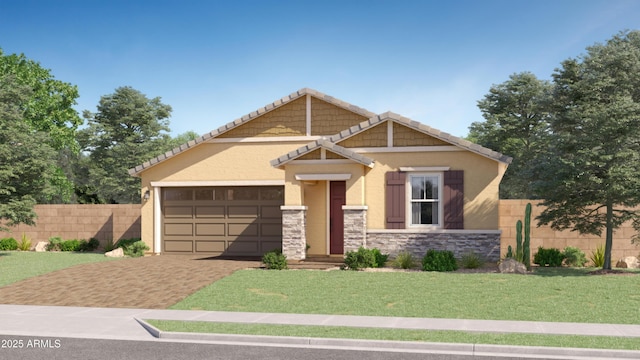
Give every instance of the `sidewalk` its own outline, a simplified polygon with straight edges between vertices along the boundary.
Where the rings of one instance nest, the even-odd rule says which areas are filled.
[[[169,310],[68,307],[15,305],[0,305],[0,335],[13,336],[66,337],[120,340],[221,342],[230,343],[275,343],[286,346],[345,346],[340,344],[349,344],[353,346],[365,344],[367,348],[377,348],[406,346],[442,352],[442,348],[469,349],[475,353],[480,349],[479,345],[468,348],[472,344],[437,344],[357,340],[288,338],[284,337],[251,336],[204,334],[164,333],[144,323],[145,319],[278,324],[342,326],[434,330],[447,330],[541,334],[637,337],[640,344],[640,325],[595,324],[542,322],[470,320],[418,318],[404,318],[361,316],[291,314]],[[605,359],[615,353],[615,358],[640,358],[640,351],[586,350],[590,354],[608,354]],[[508,355],[515,347],[483,345],[485,349],[509,349]],[[572,358],[599,358],[594,356],[576,357],[576,349],[571,349]],[[553,348],[527,348],[547,352]]]

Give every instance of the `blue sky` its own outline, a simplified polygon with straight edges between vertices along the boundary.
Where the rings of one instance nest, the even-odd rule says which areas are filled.
[[[195,1],[2,0],[0,4],[0,47],[6,53],[22,53],[49,69],[57,79],[77,85],[80,93],[76,109],[95,111],[100,96],[113,93],[119,86],[131,86],[172,106],[171,128],[174,135],[190,130],[203,134],[303,87],[312,88],[377,113],[390,110],[457,136],[466,136],[470,123],[483,120],[476,104],[488,91],[491,85],[505,82],[511,74],[527,70],[547,80],[563,60],[584,54],[586,47],[606,40],[623,29],[640,29],[640,0],[550,0],[421,1],[395,0]]]

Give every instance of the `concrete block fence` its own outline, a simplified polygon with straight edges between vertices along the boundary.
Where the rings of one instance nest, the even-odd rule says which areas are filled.
[[[116,241],[122,238],[133,238],[141,236],[140,214],[140,204],[110,204],[106,205],[58,204],[54,205],[36,205],[35,210],[37,217],[35,226],[21,225],[11,228],[9,232],[0,232],[0,238],[12,237],[19,241],[24,234],[31,239],[33,246],[41,241],[46,241],[51,237],[59,236],[64,239],[85,239],[96,238],[103,244],[110,239]]]

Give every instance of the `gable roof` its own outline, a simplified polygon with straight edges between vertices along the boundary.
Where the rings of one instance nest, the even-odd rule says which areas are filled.
[[[288,153],[269,162],[274,167],[279,167],[302,156],[320,148],[324,148],[348,159],[369,167],[371,168],[375,165],[373,159],[368,158],[349,149],[338,145],[324,138],[322,138]]]
[[[344,130],[337,134],[329,137],[328,140],[333,143],[337,143],[386,121],[393,121],[435,138],[491,159],[508,164],[512,163],[512,158],[464,139],[457,137],[445,132],[436,129],[392,112],[387,112],[374,116],[368,120]]]
[[[129,175],[136,176],[141,172],[145,170],[185,151],[208,141],[220,135],[238,127],[264,114],[289,103],[305,95],[310,95],[326,102],[363,116],[370,118],[376,115],[376,114],[367,110],[310,88],[303,88],[241,117],[203,135],[139,165],[129,170]]]

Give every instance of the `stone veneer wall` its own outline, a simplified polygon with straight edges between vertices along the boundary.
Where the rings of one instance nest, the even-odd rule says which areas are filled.
[[[369,231],[366,235],[366,246],[369,248],[378,248],[383,253],[390,254],[392,257],[403,251],[408,251],[417,258],[421,259],[429,249],[440,250],[448,250],[453,252],[455,257],[459,258],[466,253],[471,252],[483,257],[487,261],[499,261],[500,257],[500,232],[496,231],[445,231],[420,233],[403,231]]]
[[[306,216],[307,206],[281,206],[282,214],[282,253],[290,260],[303,260],[306,256]]]
[[[344,220],[344,252],[345,254],[350,251],[357,251],[360,246],[366,246],[366,229],[367,225],[366,222],[367,206],[343,206]]]

